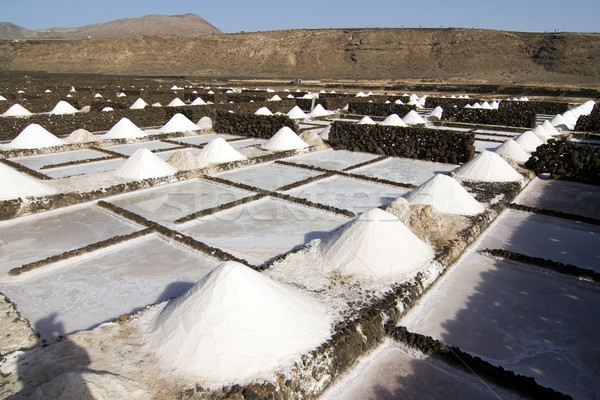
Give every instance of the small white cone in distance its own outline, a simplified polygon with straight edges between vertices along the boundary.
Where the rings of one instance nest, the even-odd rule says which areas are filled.
[[[130,106],[130,109],[143,109],[148,105],[143,99],[139,98]]]
[[[381,125],[388,126],[394,126],[405,127],[408,125],[396,114],[392,114],[387,117],[381,122]]]
[[[356,123],[359,125],[374,125],[376,124],[369,116],[365,116],[362,118]]]
[[[406,114],[402,119],[407,125],[422,125],[426,124],[426,121],[414,110],[412,110]]]
[[[195,124],[191,121],[184,115],[180,113],[177,113],[171,117],[169,121],[162,126],[159,130],[160,132],[165,133],[183,132],[199,130],[201,128]]]
[[[118,122],[106,133],[101,138],[108,139],[133,138],[137,137],[141,137],[147,134],[143,131],[127,118],[123,118]]]
[[[258,115],[263,115],[270,116],[274,114],[266,107],[261,107],[253,114]]]

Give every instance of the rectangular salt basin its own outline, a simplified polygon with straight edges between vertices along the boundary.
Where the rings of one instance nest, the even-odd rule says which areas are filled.
[[[266,139],[255,138],[251,138],[249,139],[241,140],[237,140],[229,142],[230,145],[235,148],[239,150],[248,147],[257,146],[261,145],[267,141]]]
[[[41,169],[41,167],[69,162],[100,158],[109,156],[108,154],[93,150],[76,150],[74,151],[69,151],[57,153],[13,158],[11,160],[31,169],[39,171],[43,173],[46,171]]]
[[[5,274],[11,269],[25,264],[101,241],[115,236],[129,234],[141,229],[139,226],[116,216],[96,206],[88,206],[84,207],[76,206],[31,216],[18,218],[0,223],[0,273]]]
[[[475,150],[477,152],[482,152],[486,150],[489,151],[493,151],[501,145],[502,143],[497,142],[493,142],[478,140],[476,140],[474,144]]]
[[[409,191],[409,189],[401,187],[393,186],[347,177],[337,176],[324,179],[301,186],[290,190],[284,193],[297,197],[306,199],[310,201],[351,211],[358,215],[371,209],[386,205]]]
[[[519,374],[533,377],[540,384],[580,398],[592,398],[600,392],[600,349],[597,342],[600,320],[594,317],[600,306],[600,290],[596,284],[578,280],[568,276],[545,272],[540,269],[508,261],[498,260],[475,253],[471,253],[430,290],[401,321],[409,330],[434,337],[446,343],[476,354],[495,365],[500,365]]]
[[[202,134],[202,135],[173,138],[172,140],[186,144],[190,144],[199,145],[207,143],[214,139],[218,137],[228,140],[229,139],[240,138],[240,136],[236,136],[227,134]]]
[[[298,164],[313,166],[326,169],[339,171],[358,164],[378,158],[381,156],[373,154],[358,152],[353,152],[345,150],[335,150],[331,149],[329,150],[319,151],[297,156],[290,157],[284,160]]]
[[[505,141],[509,139],[514,139],[514,136],[500,136],[486,135],[476,134],[474,139],[481,141],[487,141],[489,140],[494,141],[498,140],[503,141]]]
[[[447,399],[479,399],[484,400],[495,398],[504,400],[521,398],[514,394],[483,381],[476,376],[453,368],[439,360],[422,356],[418,352],[406,349],[388,339],[370,354],[360,360],[320,397],[320,400],[409,399],[415,398],[432,400]]]
[[[254,195],[256,193],[201,179],[193,179],[182,182],[173,183],[124,195],[115,196],[106,200],[127,210],[133,212],[153,221],[163,224],[169,224],[182,217],[201,210],[211,208],[243,198]]]
[[[75,165],[43,170],[43,173],[55,179],[79,175],[85,175],[95,173],[112,171],[118,168],[125,163],[126,159],[114,159],[103,161],[98,161]]]
[[[472,130],[472,128],[463,128],[459,127],[445,126],[441,125],[439,126],[432,126],[428,128],[432,129],[447,130],[451,131],[464,132],[468,132]],[[426,115],[421,115],[423,116],[427,115],[425,114]]]
[[[309,242],[314,239],[321,238],[327,235],[332,231],[347,222],[349,218],[284,201],[268,198],[264,198],[259,200],[192,221],[179,226],[179,231],[211,246],[219,248],[245,260],[254,265],[260,265]]]
[[[169,149],[174,148],[179,146],[172,144],[159,141],[151,141],[147,142],[134,143],[107,147],[106,149],[122,154],[126,156],[130,156],[134,154],[138,149],[145,148],[151,151],[162,149]]]
[[[576,222],[559,218],[511,210],[506,210],[486,233],[478,245],[478,249],[502,249],[573,265],[583,268],[593,269],[600,273],[600,226]]]
[[[520,135],[521,132],[503,131],[484,129],[478,129],[473,132],[475,133],[483,133],[483,134],[487,133],[512,137],[519,135]]]
[[[348,171],[353,174],[357,174],[375,178],[383,179],[395,182],[410,184],[418,186],[430,179],[436,174],[441,173],[445,174],[457,168],[459,165],[441,163],[403,158],[390,158]]]
[[[113,246],[99,251],[27,272],[16,278],[6,280],[2,283],[3,291],[16,305],[18,310],[30,323],[32,327],[46,339],[68,334],[78,330],[89,329],[100,324],[141,309],[150,304],[162,302],[183,293],[221,262],[217,260],[166,240],[153,234]]]
[[[549,180],[534,178],[515,200],[515,203],[531,207],[546,209],[579,215],[593,218],[600,219],[600,187],[596,185],[592,185],[575,182],[553,180]]]
[[[273,191],[280,187],[312,177],[320,175],[323,173],[301,168],[272,163],[269,163],[251,167],[238,169],[217,174],[216,176],[233,182],[245,184],[267,190]]]

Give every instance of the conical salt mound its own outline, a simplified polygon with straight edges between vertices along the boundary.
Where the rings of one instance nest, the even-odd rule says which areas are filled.
[[[240,263],[229,261],[218,266],[181,296],[168,302],[160,312],[149,314],[142,323],[147,330],[146,341],[149,348],[156,353],[160,361],[183,375],[191,376],[205,387],[212,388],[234,383],[240,384],[267,377],[277,371],[290,366],[302,355],[310,351],[326,341],[330,334],[331,319],[322,303],[295,288],[284,285]]]
[[[508,182],[519,181],[525,178],[518,172],[499,155],[493,152],[488,151],[484,151],[470,161],[454,171],[454,175],[460,179],[472,181],[493,182]]]
[[[399,220],[394,215],[375,207],[347,224],[342,228],[323,240],[320,246],[323,257],[332,267],[343,275],[355,277],[361,279],[401,279],[413,274],[431,262],[434,256],[434,252],[431,246],[422,241]]]
[[[7,99],[1,95],[0,96],[0,101],[6,101]]]
[[[308,115],[309,117],[314,118],[331,115],[331,112],[327,110],[319,103],[315,107]]]
[[[411,110],[410,112],[405,115],[402,119],[407,125],[414,125],[425,124],[426,122],[415,110]]]
[[[387,117],[381,122],[381,125],[390,126],[396,126],[405,127],[408,125],[396,114],[392,114]]]
[[[66,144],[64,140],[57,137],[38,124],[30,124],[13,139],[6,147],[16,149],[29,149],[59,146]]]
[[[542,123],[544,124],[540,125],[546,130],[546,132],[553,136],[561,135],[560,134],[560,132],[547,120]]]
[[[308,117],[307,116],[298,106],[294,106],[286,115],[292,119],[305,119]]]
[[[329,134],[331,130],[331,125],[327,125],[319,134],[319,137],[324,140],[329,140]]]
[[[213,126],[213,124],[211,118],[207,116],[203,116],[205,117],[200,118],[197,124],[198,127],[203,130],[212,130]]]
[[[134,124],[127,118],[123,118],[118,122],[106,133],[102,137],[106,139],[134,138],[144,136],[147,134]]]
[[[191,121],[184,115],[180,113],[176,113],[176,114],[172,116],[170,120],[159,129],[160,132],[165,133],[182,132],[199,130],[201,128]]]
[[[113,172],[116,176],[128,179],[141,180],[150,178],[154,178],[173,175],[177,172],[177,169],[166,162],[146,148],[139,149],[131,156],[127,160],[124,164]]]
[[[0,180],[2,183],[0,186],[0,200],[6,200],[29,197],[29,196],[38,197],[57,193],[55,189],[45,184],[41,181],[26,174],[19,172],[4,164],[0,163]]]
[[[71,105],[70,103],[60,100],[50,112],[49,114],[57,115],[58,114],[73,114],[78,112],[79,110]]]
[[[244,160],[248,158],[240,153],[222,138],[215,138],[205,145],[200,151],[197,156],[202,166]]]
[[[22,106],[18,104],[13,104],[8,110],[3,113],[4,116],[29,116],[33,114]]]
[[[170,107],[184,106],[186,105],[183,101],[178,98],[173,99],[167,106]]]
[[[404,196],[411,204],[424,204],[433,206],[439,212],[443,213],[467,215],[475,215],[484,211],[484,206],[473,198],[462,186],[458,181],[444,174],[436,174],[435,176],[417,188],[411,191]]]
[[[265,115],[269,116],[274,114],[266,107],[261,107],[253,114],[258,115]]]
[[[362,125],[375,125],[375,122],[368,116],[364,116],[362,119],[357,122],[357,124]]]
[[[130,106],[130,109],[143,109],[148,106],[148,102],[147,104],[143,99],[139,98]]]
[[[199,97],[198,97],[189,105],[206,105],[206,102],[202,99]]]
[[[545,142],[549,139],[553,138],[552,137],[546,130],[543,126],[539,125],[533,129],[533,133],[537,136],[544,142]]]
[[[429,119],[432,120],[442,120],[443,110],[441,106],[437,106],[432,110],[428,116]]]
[[[299,149],[308,147],[308,144],[303,141],[299,137],[292,129],[286,126],[278,130],[271,138],[261,145],[262,148],[271,151],[283,151]]]
[[[524,151],[531,153],[535,151],[537,147],[543,144],[543,141],[536,135],[531,131],[526,131],[517,137],[515,141],[521,146]]]
[[[270,101],[280,101],[282,100],[281,97],[276,94],[274,95],[269,99],[267,100]]]
[[[530,158],[530,154],[525,151],[516,141],[512,139],[507,139],[503,144],[496,148],[495,152],[501,156],[509,158],[518,163],[524,163]]]
[[[562,115],[558,114],[549,122],[556,128],[564,129],[569,130],[572,128],[569,123]]]

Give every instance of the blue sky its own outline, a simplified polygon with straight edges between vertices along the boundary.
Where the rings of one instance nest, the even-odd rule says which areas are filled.
[[[365,0],[361,1],[313,0],[286,1],[280,0],[209,0],[0,0],[0,21],[11,22],[29,29],[36,29],[57,26],[77,26],[123,18],[138,17],[150,14],[182,14],[190,12],[198,14],[224,32],[257,31],[304,28],[409,27],[454,27],[496,29],[519,31],[537,31],[600,32],[600,0],[452,0],[407,1],[401,0]]]

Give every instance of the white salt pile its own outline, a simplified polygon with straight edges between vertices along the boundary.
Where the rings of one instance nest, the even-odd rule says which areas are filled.
[[[78,112],[79,110],[71,105],[70,103],[60,100],[50,112],[49,114],[57,115],[60,114],[73,114]]]
[[[270,98],[269,97],[268,101],[280,101],[282,100],[281,97],[276,94],[274,95]]]
[[[493,100],[491,104],[490,102],[490,104],[493,110],[494,109],[498,109],[499,107],[499,102],[495,100],[494,101]]]
[[[291,128],[285,126],[278,130],[271,138],[261,145],[262,148],[271,151],[284,151],[291,150],[300,149],[308,147],[308,144],[303,141]]]
[[[117,97],[126,97],[126,94],[122,92],[121,92],[117,94]]]
[[[308,115],[311,118],[315,118],[320,117],[327,116],[332,114],[332,112],[327,110],[319,103],[314,108]]]
[[[518,163],[524,163],[530,158],[530,154],[525,151],[516,141],[512,139],[507,139],[503,144],[496,148],[495,152],[501,156],[509,158]]]
[[[489,110],[494,108],[490,105],[490,103],[486,101],[485,101],[484,102],[481,106],[482,109],[486,109]]]
[[[200,151],[197,156],[202,166],[238,161],[248,159],[240,153],[222,138],[215,138],[205,145]]]
[[[166,162],[146,148],[139,148],[133,155],[129,157],[123,165],[115,170],[113,174],[121,178],[139,180],[174,175],[177,171],[177,169]]]
[[[18,104],[13,104],[8,110],[3,113],[4,116],[17,116],[15,117],[29,116],[33,114],[22,106]]]
[[[418,109],[424,108],[423,107],[418,99],[410,99],[408,103],[406,104],[411,105],[413,105]]]
[[[0,200],[6,200],[29,197],[29,196],[38,197],[57,193],[55,189],[45,184],[39,180],[28,175],[17,171],[10,167],[0,162],[0,180],[2,183],[0,186]]]
[[[286,115],[292,119],[305,119],[308,117],[307,116],[298,106],[294,106]]]
[[[1,95],[0,96],[0,101],[6,101],[7,99]]]
[[[575,126],[577,122],[579,115],[578,115],[573,111],[575,110],[569,110],[562,114],[562,116],[570,125]]]
[[[484,211],[484,206],[476,200],[464,189],[460,183],[451,177],[443,174],[436,174],[435,176],[415,189],[403,196],[407,200],[413,204],[424,204],[433,206],[439,212],[444,213],[466,215],[475,215]]]
[[[390,126],[396,126],[405,127],[408,125],[396,114],[392,114],[387,117],[381,122],[381,125]]]
[[[177,113],[171,117],[169,121],[160,128],[158,130],[162,133],[184,132],[191,131],[199,130],[201,128],[191,121],[184,115],[180,113]]]
[[[170,368],[199,382],[206,387],[212,388],[234,383],[244,384],[252,380],[269,378],[271,374],[291,366],[299,357],[325,342],[330,334],[331,318],[327,313],[326,307],[315,299],[293,287],[286,286],[241,264],[232,261],[221,264],[180,297],[168,302],[162,310],[147,315],[145,323],[148,347]]]
[[[123,118],[118,122],[106,133],[101,138],[108,139],[132,138],[144,136],[147,134],[134,124],[127,118]]]
[[[428,119],[433,120],[442,120],[443,110],[441,106],[437,106],[429,113],[428,118]]]
[[[199,97],[198,97],[189,105],[206,105],[206,102],[202,99]]]
[[[101,94],[97,93],[93,96],[96,98],[102,98],[103,96]]]
[[[113,111],[115,110],[111,107],[104,107],[101,111],[106,112]]]
[[[179,150],[172,154],[166,162],[171,165],[180,171],[192,170],[202,168],[202,165],[198,159],[195,155],[188,151],[183,151]]]
[[[97,140],[97,139],[93,134],[88,131],[84,129],[78,129],[74,131],[65,139],[68,143],[83,143]]]
[[[396,104],[403,105],[404,103],[402,100],[398,99],[393,102]]]
[[[38,124],[30,124],[16,137],[4,147],[15,149],[29,149],[59,146],[66,144],[64,140],[57,137]]]
[[[367,97],[367,93],[366,95],[365,93],[361,91],[357,93],[356,96],[357,97]]]
[[[510,182],[523,180],[523,176],[519,173],[498,154],[486,150],[467,163],[455,170],[454,175],[459,179],[471,181],[494,182]]]
[[[211,118],[207,116],[203,116],[205,117],[200,118],[198,122],[197,121],[197,126],[202,130],[212,130],[213,128],[213,124]]]
[[[151,105],[153,107],[162,107],[161,103],[160,102],[156,102]]]
[[[568,130],[572,129],[572,128],[568,121],[560,114],[558,114],[549,122],[556,128],[558,128]]]
[[[336,270],[343,275],[350,276],[360,279],[389,279],[393,280],[406,278],[415,273],[432,261],[434,254],[432,247],[419,239],[416,235],[391,213],[376,208],[368,211],[347,224],[341,229],[321,241],[320,250],[325,260]]]
[[[328,141],[329,139],[329,134],[331,130],[331,125],[327,125],[319,134],[319,137],[324,140]]]
[[[269,116],[274,114],[266,107],[261,107],[253,114],[258,115],[265,115]]]
[[[536,135],[531,131],[526,131],[517,137],[515,141],[520,145],[525,152],[530,153],[534,152],[537,148],[539,146],[543,144],[543,141]]]
[[[537,125],[533,130],[533,133],[537,136],[545,143],[547,140],[552,138],[552,135],[547,132],[545,128],[541,125]]]
[[[170,107],[184,106],[186,105],[183,101],[176,97],[176,98],[171,101],[167,106]]]
[[[426,124],[426,122],[415,110],[411,110],[410,112],[405,115],[402,119],[407,125],[415,125]]]
[[[364,116],[364,117],[360,119],[357,123],[357,124],[362,125],[375,125],[376,123],[368,116]]]
[[[143,109],[148,105],[143,99],[139,98],[130,106],[130,109]]]
[[[542,123],[544,124],[540,125],[546,130],[546,132],[553,136],[560,135],[560,132],[547,120]]]

